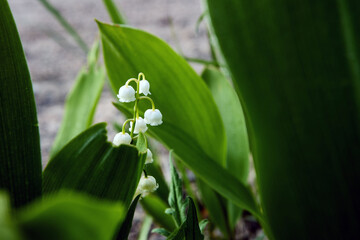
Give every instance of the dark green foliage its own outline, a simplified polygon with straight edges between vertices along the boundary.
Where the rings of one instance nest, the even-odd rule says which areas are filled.
[[[44,192],[49,193],[63,189],[72,189],[83,192],[102,198],[114,200],[123,202],[125,207],[129,206],[134,194],[143,169],[146,154],[140,153],[136,147],[131,145],[121,145],[118,147],[113,147],[111,143],[107,142],[106,129],[106,124],[102,123],[95,125],[79,135],[64,147],[49,163],[44,171],[44,183],[43,188]],[[142,140],[144,135],[139,135],[138,143],[146,140]]]
[[[10,194],[10,198],[13,206],[18,207],[25,205],[41,195],[41,161],[39,131],[35,103],[30,76],[20,39],[10,9],[6,0],[1,0],[0,3],[0,189],[4,189]]]
[[[138,195],[133,201],[128,210],[124,221],[123,221],[119,230],[115,235],[115,239],[117,240],[121,240],[128,239],[128,236],[130,232],[132,226],[133,220],[134,215],[135,211],[138,201],[141,196],[142,195]]]
[[[207,0],[212,26],[245,110],[251,133],[251,142],[255,163],[261,200],[266,221],[270,227],[267,231],[271,239],[358,239],[360,226],[360,209],[357,205],[360,201],[360,136],[359,119],[360,101],[360,72],[359,57],[360,27],[358,19],[360,14],[360,2],[356,0],[320,1],[267,0],[269,1]]]

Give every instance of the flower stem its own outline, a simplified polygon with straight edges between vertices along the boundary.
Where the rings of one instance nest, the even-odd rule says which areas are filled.
[[[135,81],[138,85],[138,79],[132,78],[131,78],[126,81],[125,86],[128,86],[131,81]]]
[[[122,133],[125,134],[125,128],[127,123],[131,121],[133,121],[133,125],[135,121],[134,119],[127,119],[124,123],[122,127]]]
[[[150,97],[145,96],[141,96],[140,98],[139,96],[139,100],[145,99],[151,102],[152,106],[152,110],[154,111],[155,109],[155,105],[153,101]]]
[[[133,126],[131,130],[130,136],[133,138],[134,131],[136,123],[136,121],[135,119],[138,119],[139,117],[138,103],[140,98],[139,89],[140,74],[144,75],[141,73],[140,72],[138,79],[132,78],[127,81],[126,84],[130,83],[131,81],[135,81],[137,85],[136,90],[135,96],[136,98],[134,108],[134,120]]]
[[[140,82],[141,76],[143,80],[145,80],[145,76],[141,71],[138,76],[138,79]]]

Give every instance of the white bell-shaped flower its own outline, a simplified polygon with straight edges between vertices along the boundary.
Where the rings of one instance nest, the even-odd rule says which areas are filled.
[[[149,90],[150,88],[150,84],[147,80],[143,79],[145,80],[141,80],[139,84],[140,84],[139,87],[139,92],[140,94],[144,94],[146,96],[149,94],[151,94]]]
[[[134,88],[128,85],[129,86],[123,85],[125,86],[120,87],[119,92],[117,96],[118,97],[120,102],[131,102],[136,100],[135,96],[135,92]]]
[[[156,179],[152,176],[148,176],[150,175],[146,176],[148,177],[142,176],[139,182],[138,186],[136,190],[136,195],[138,194],[142,194],[143,198],[144,197],[148,194],[157,190],[159,186],[156,181]]]
[[[119,146],[121,144],[130,144],[132,140],[131,136],[127,133],[123,133],[121,132],[116,134],[113,140],[113,144],[116,146]]]
[[[146,132],[148,128],[144,119],[140,117],[136,119],[135,127],[134,132],[136,134],[140,133],[138,132],[142,132],[145,133]],[[130,132],[132,131],[133,123],[134,122],[130,122],[130,126],[129,130]]]
[[[151,109],[149,109],[145,111],[144,118],[146,123],[151,125],[152,126],[156,126],[162,124],[162,116],[161,112],[157,109],[153,110]]]
[[[147,154],[145,164],[149,164],[153,162],[153,155],[151,151],[149,150],[151,149],[147,149]]]

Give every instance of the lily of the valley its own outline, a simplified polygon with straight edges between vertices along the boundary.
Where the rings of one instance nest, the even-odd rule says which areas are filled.
[[[149,90],[150,89],[150,85],[148,81],[144,79],[145,80],[141,80],[139,83],[139,92],[140,94],[144,94],[146,96],[149,94],[151,94]]]
[[[138,132],[142,132],[145,133],[146,132],[148,128],[144,119],[140,117],[136,119],[135,127],[134,132],[136,134],[140,133]],[[130,126],[129,130],[130,132],[132,131],[133,123],[134,122],[130,122]]]
[[[135,92],[134,88],[128,85],[123,85],[119,90],[119,92],[117,96],[118,97],[120,102],[131,102],[136,100],[135,93]]]
[[[147,176],[142,176],[139,182],[138,186],[136,190],[136,195],[140,194],[144,197],[148,194],[157,190],[159,186],[156,181],[156,180],[153,176],[149,176],[149,175]]]
[[[152,152],[148,149],[147,150],[147,154],[145,162],[145,164],[149,164],[153,162],[153,156]]]
[[[122,144],[130,144],[132,140],[131,136],[127,133],[123,133],[121,132],[116,134],[113,140],[113,144],[116,146],[118,146]]]
[[[162,116],[161,112],[157,109],[150,109],[146,110],[144,115],[144,119],[146,123],[152,126],[157,126],[161,124],[162,124]]]

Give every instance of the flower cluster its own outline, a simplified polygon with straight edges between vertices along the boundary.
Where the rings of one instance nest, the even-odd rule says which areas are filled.
[[[145,79],[145,75],[143,73],[139,73],[138,78],[131,78],[126,82],[124,86],[120,87],[119,92],[117,96],[120,102],[125,103],[135,102],[134,111],[134,115],[132,119],[127,119],[124,123],[122,127],[122,131],[116,134],[112,143],[116,146],[123,144],[130,144],[134,138],[134,134],[145,133],[149,127],[147,125],[153,126],[157,126],[162,124],[162,115],[160,111],[156,109],[153,100],[147,95],[150,95],[150,83]],[[155,178],[147,175],[144,170],[145,176],[141,177],[136,193],[145,196],[149,193],[155,191],[158,187]],[[152,106],[152,108],[145,111],[144,118],[140,117],[138,105],[140,100],[146,100],[150,102]],[[148,164],[153,162],[152,152],[147,148],[147,154],[145,164]],[[126,127],[127,123],[131,123],[129,129],[130,134],[126,132]],[[129,84],[134,81],[136,84],[136,90]],[[142,93],[145,96],[141,96]]]

